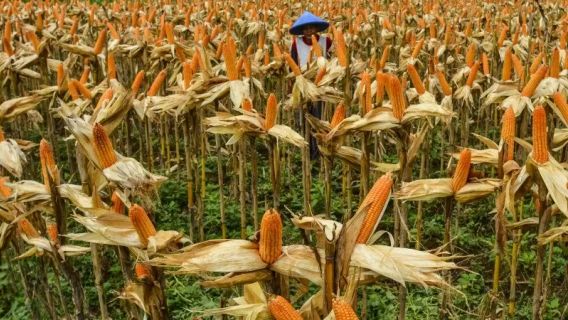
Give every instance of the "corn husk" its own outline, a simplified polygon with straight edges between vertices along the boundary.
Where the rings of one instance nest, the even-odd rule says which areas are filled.
[[[26,162],[26,156],[21,150],[18,144],[15,140],[9,139],[0,142],[0,166],[2,167],[14,176],[20,178],[23,172],[22,162]]]

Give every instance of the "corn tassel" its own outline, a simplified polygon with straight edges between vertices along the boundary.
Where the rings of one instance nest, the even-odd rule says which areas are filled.
[[[336,320],[357,320],[359,319],[357,315],[353,309],[351,305],[340,299],[334,299],[332,303],[332,307],[335,317]]]
[[[143,70],[142,70],[137,73],[133,82],[131,86],[131,89],[133,96],[136,96],[141,86],[145,76],[145,74]]]
[[[281,296],[277,296],[270,300],[268,304],[268,308],[272,316],[276,320],[301,320],[303,319],[299,312],[295,310],[293,306],[284,298]]]
[[[149,218],[145,210],[141,207],[135,204],[129,208],[129,217],[135,229],[144,248],[147,247],[149,237],[156,235],[157,231]]]
[[[461,151],[459,159],[451,182],[452,186],[452,189],[454,193],[458,192],[467,182],[469,174],[471,163],[471,153],[470,149],[466,148]]]
[[[165,69],[162,69],[156,77],[148,90],[147,95],[149,97],[156,96],[159,92],[160,89],[166,78],[167,73]]]
[[[278,105],[276,97],[274,94],[270,94],[269,98],[268,98],[265,117],[265,122],[264,129],[267,131],[273,127],[276,123],[276,119],[278,114]]]
[[[547,139],[547,133],[546,112],[544,108],[540,105],[534,108],[533,115],[532,132],[533,142],[532,157],[536,163],[542,164],[549,161],[549,157]]]
[[[407,67],[407,71],[410,78],[413,84],[419,95],[423,95],[426,91],[423,83],[414,65],[412,64],[408,64]]]
[[[513,160],[514,154],[514,141],[516,129],[516,122],[515,115],[514,111],[512,107],[508,107],[503,115],[502,122],[501,139],[505,142],[506,152],[504,156],[503,162]]]
[[[384,210],[388,203],[390,196],[393,183],[392,176],[389,172],[377,180],[361,204],[361,208],[368,206],[367,212],[355,243],[366,244],[374,231],[384,212]]]
[[[538,70],[533,74],[532,74],[529,80],[521,92],[522,96],[529,97],[530,99],[534,93],[536,89],[546,74],[548,69],[547,66],[543,65],[538,68]]]
[[[261,223],[260,230],[259,253],[260,258],[267,264],[272,264],[282,255],[282,223],[279,212],[274,209],[269,209],[264,213]]]
[[[117,162],[117,158],[113,148],[112,143],[110,139],[106,133],[104,128],[100,123],[95,123],[93,130],[93,141],[94,145],[93,147],[99,161],[99,163],[103,169],[107,168],[111,166]]]

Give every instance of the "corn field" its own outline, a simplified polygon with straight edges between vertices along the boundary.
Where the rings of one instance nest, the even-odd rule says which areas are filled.
[[[244,0],[65,2],[46,0],[2,0],[0,10],[0,319],[327,319],[568,319],[568,2],[561,0],[519,1],[304,1]],[[333,41],[330,57],[314,40],[306,65],[298,65],[290,53],[293,38],[289,28],[306,9],[330,22],[323,34]],[[321,118],[309,111],[315,106],[321,108]]]

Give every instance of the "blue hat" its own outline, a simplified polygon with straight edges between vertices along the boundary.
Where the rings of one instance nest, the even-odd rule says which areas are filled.
[[[289,30],[290,33],[294,35],[301,35],[304,27],[309,25],[318,27],[318,32],[328,29],[329,24],[328,22],[318,17],[307,11],[304,12],[295,22]]]

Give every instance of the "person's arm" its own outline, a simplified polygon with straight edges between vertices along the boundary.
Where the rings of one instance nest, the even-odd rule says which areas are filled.
[[[292,43],[290,51],[290,55],[297,65],[298,63],[299,65],[298,56],[298,55],[296,43],[296,39],[294,38],[292,42]]]
[[[333,42],[331,38],[327,37],[326,38],[326,57],[328,60],[331,56],[332,46]]]

